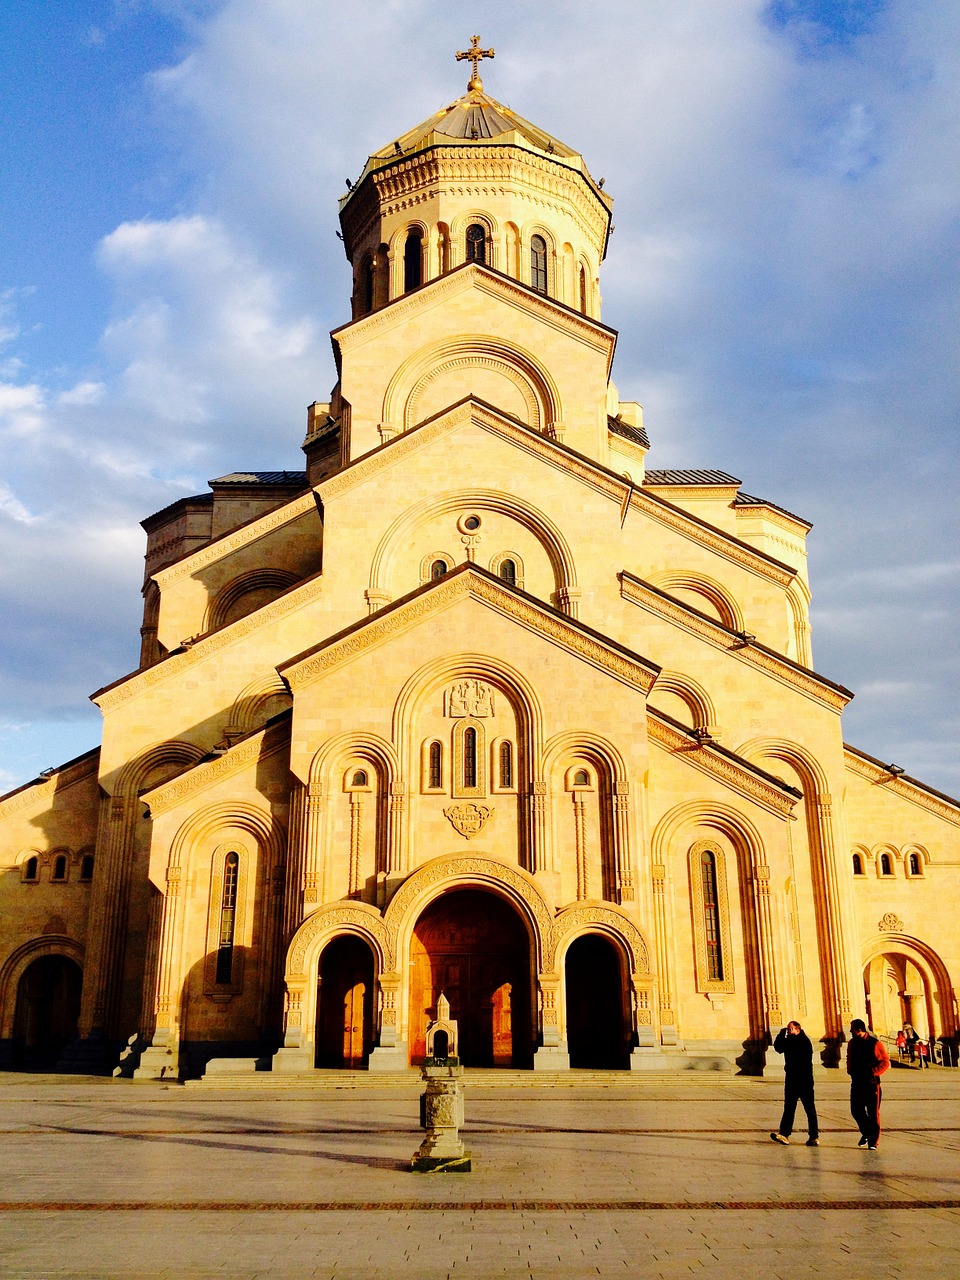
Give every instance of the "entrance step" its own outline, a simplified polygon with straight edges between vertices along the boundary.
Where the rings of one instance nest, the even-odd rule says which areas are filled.
[[[250,1090],[255,1089],[282,1092],[294,1090],[369,1091],[419,1088],[422,1083],[420,1070],[412,1068],[402,1072],[374,1073],[363,1071],[318,1069],[300,1074],[278,1074],[252,1071],[184,1081],[186,1088],[222,1091]],[[520,1091],[639,1086],[655,1073],[607,1070],[574,1069],[553,1073],[506,1069],[465,1068],[463,1080],[466,1087]]]

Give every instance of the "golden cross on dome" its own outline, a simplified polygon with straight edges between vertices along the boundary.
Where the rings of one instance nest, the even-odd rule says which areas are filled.
[[[467,51],[457,51],[455,60],[470,60],[472,67],[471,75],[468,85],[468,91],[475,90],[482,90],[483,86],[478,69],[480,61],[484,58],[494,58],[496,51],[492,48],[484,50],[479,47],[480,43],[480,35],[472,35],[471,40],[471,48]]]

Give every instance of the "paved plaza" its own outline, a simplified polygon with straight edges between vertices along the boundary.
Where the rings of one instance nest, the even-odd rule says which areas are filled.
[[[835,1071],[818,1076],[822,1146],[807,1149],[802,1132],[785,1148],[768,1139],[779,1118],[782,1082],[703,1073],[614,1078],[604,1087],[528,1079],[520,1093],[476,1077],[467,1087],[465,1140],[475,1159],[472,1174],[413,1175],[408,1162],[419,1141],[417,1080],[387,1088],[308,1088],[294,1084],[238,1089],[86,1078],[0,1075],[0,1138],[4,1188],[0,1210],[0,1276],[28,1280],[44,1277],[231,1277],[439,1280],[443,1277],[714,1277],[911,1276],[960,1277],[960,1071],[894,1069],[884,1078],[884,1137],[877,1153],[861,1151],[846,1108],[846,1078]]]

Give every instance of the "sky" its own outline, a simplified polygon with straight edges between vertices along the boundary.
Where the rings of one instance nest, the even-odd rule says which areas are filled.
[[[349,318],[350,275],[336,231],[336,202],[369,154],[465,91],[465,69],[453,59],[475,31],[497,56],[482,66],[486,91],[577,149],[614,199],[614,231],[602,273],[603,321],[620,331],[614,376],[622,398],[643,403],[653,467],[715,467],[741,478],[744,489],[809,518],[814,666],[857,693],[843,720],[845,740],[944,791],[960,796],[960,675],[957,654],[960,165],[960,7],[933,0],[430,0],[75,0],[20,0],[0,7],[0,791],[10,789],[98,744],[99,714],[88,695],[138,664],[144,517],[231,470],[301,469],[306,405],[328,399],[335,377],[328,332]]]

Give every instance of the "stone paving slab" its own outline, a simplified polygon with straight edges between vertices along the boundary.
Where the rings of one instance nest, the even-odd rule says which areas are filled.
[[[474,1174],[417,1177],[407,1167],[418,1141],[416,1089],[271,1095],[269,1087],[239,1096],[120,1081],[4,1075],[0,1090],[0,1276],[26,1280],[56,1277],[155,1278],[339,1277],[346,1280],[514,1277],[543,1280],[566,1276],[796,1278],[833,1271],[884,1277],[931,1272],[948,1280],[960,1278],[960,1072],[890,1073],[885,1082],[884,1137],[877,1154],[857,1149],[842,1076],[828,1072],[817,1082],[823,1146],[774,1145],[767,1134],[778,1123],[782,1082],[700,1075],[696,1079],[648,1078],[627,1088],[524,1092],[521,1098],[480,1087],[468,1092],[465,1138],[475,1157]]]

